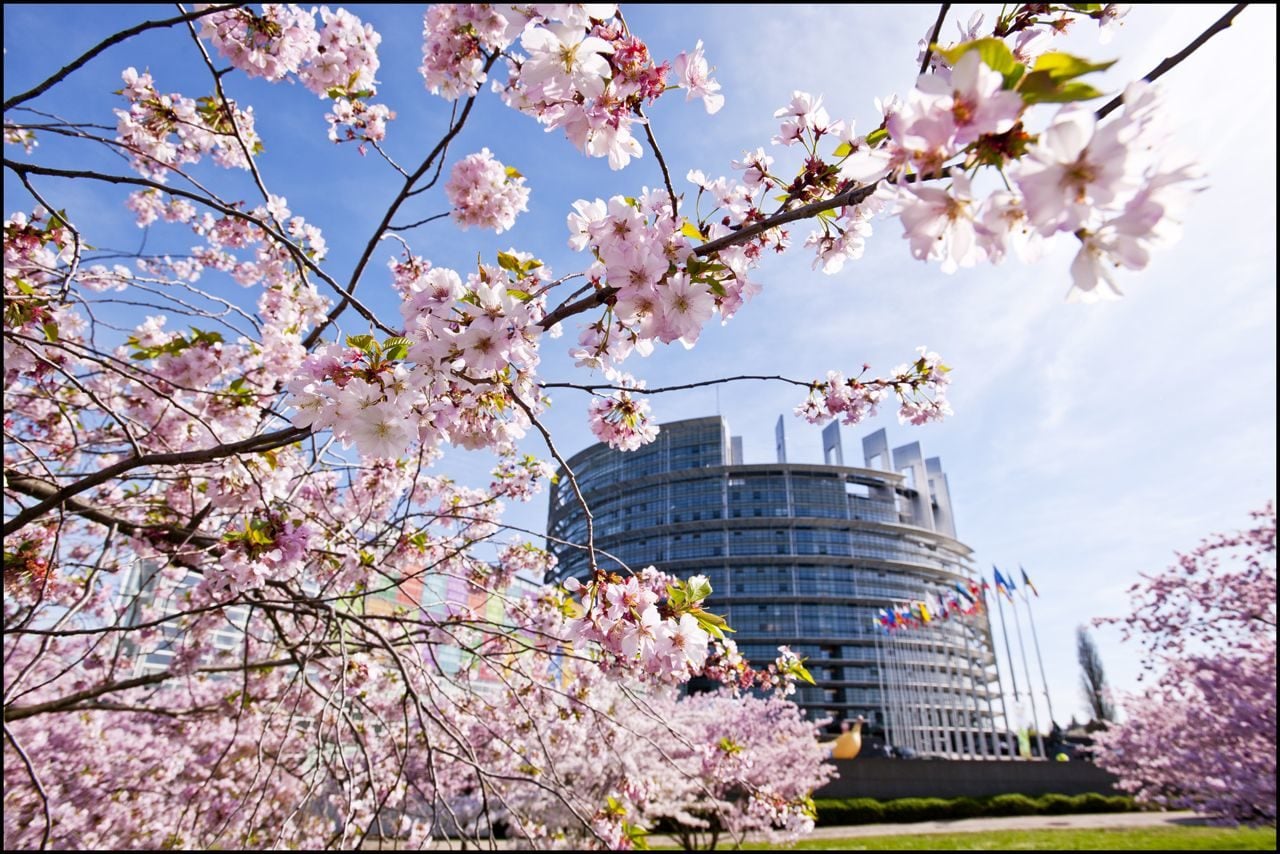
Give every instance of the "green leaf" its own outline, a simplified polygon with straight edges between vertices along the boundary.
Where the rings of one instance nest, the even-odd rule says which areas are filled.
[[[843,142],[837,146],[833,153],[833,156],[839,158],[846,157],[852,153],[853,149],[849,142]]]
[[[1051,82],[1047,84],[1030,81],[1037,74],[1033,72],[1018,90],[1026,104],[1042,103],[1065,103],[1088,100],[1100,97],[1105,93],[1088,84],[1077,81],[1058,84]]]
[[[650,846],[647,837],[649,832],[645,827],[638,825],[625,822],[622,822],[621,828],[624,835],[630,842],[633,849],[640,850],[649,850]]]
[[[687,237],[701,242],[707,240],[698,227],[686,219],[681,228],[681,233]]]
[[[963,55],[971,51],[977,51],[982,62],[1003,75],[1011,74],[1019,64],[1009,47],[1003,40],[991,37],[987,37],[959,44],[948,49],[935,44],[932,48],[954,66]]]
[[[383,344],[383,352],[386,359],[393,360],[398,360],[406,358],[411,344],[410,340],[402,336],[395,336],[387,339]]]
[[[700,627],[708,634],[714,638],[723,640],[725,632],[734,633],[723,617],[698,609],[689,612],[698,622]]]
[[[518,273],[520,269],[520,261],[518,257],[510,253],[504,252],[499,252],[497,256],[499,266],[503,269]]]
[[[42,324],[42,329],[47,340],[52,343],[56,343],[58,340],[58,327],[56,323],[52,321],[48,321]]]
[[[701,601],[711,595],[713,589],[706,576],[695,576],[686,582],[686,588],[688,595],[690,601],[697,602]]]
[[[869,146],[876,146],[888,138],[888,132],[886,128],[881,127],[874,130],[866,136],[866,141]]]
[[[1066,81],[1088,73],[1104,71],[1110,68],[1117,61],[1094,62],[1061,52],[1050,52],[1041,55],[1036,61],[1033,67],[1033,72],[1044,72],[1056,81]]]
[[[509,166],[505,166],[505,173],[508,179],[518,179],[525,177],[515,167]]]
[[[347,336],[346,342],[347,346],[368,353],[376,342],[373,336],[368,334]]]

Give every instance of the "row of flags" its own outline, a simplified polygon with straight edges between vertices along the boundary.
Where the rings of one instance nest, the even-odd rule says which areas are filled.
[[[980,582],[953,583],[953,591],[929,593],[924,599],[879,609],[875,618],[875,624],[886,632],[919,627],[935,622],[975,614],[984,607],[986,593],[992,586],[983,578]],[[993,565],[995,590],[1013,602],[1012,594],[1017,586],[1011,578],[1003,574]],[[1020,567],[1023,585],[1038,597],[1038,592],[1025,571]]]

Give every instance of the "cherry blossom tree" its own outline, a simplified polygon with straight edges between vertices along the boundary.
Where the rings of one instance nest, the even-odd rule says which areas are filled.
[[[1118,296],[1117,269],[1143,270],[1157,246],[1176,235],[1177,214],[1199,173],[1169,142],[1154,80],[1230,23],[1239,9],[1103,106],[1090,79],[1111,65],[1056,50],[1054,37],[1071,26],[1109,32],[1125,14],[1115,5],[1028,4],[969,21],[955,42],[942,36],[947,4],[919,46],[920,75],[901,96],[885,94],[862,134],[805,91],[777,109],[778,135],[727,163],[732,178],[694,169],[677,185],[644,109],[674,89],[712,114],[726,101],[702,41],[670,60],[656,58],[616,5],[433,5],[424,14],[420,71],[426,92],[453,105],[435,141],[396,140],[396,120],[409,107],[379,102],[382,35],[347,9],[205,4],[118,31],[5,103],[6,172],[18,188],[4,224],[5,546],[5,845],[13,847],[353,847],[384,835],[418,846],[447,833],[489,843],[501,832],[531,845],[634,845],[660,819],[690,832],[795,835],[811,825],[806,796],[829,775],[815,756],[814,731],[782,697],[808,672],[788,649],[763,669],[746,665],[706,602],[706,577],[674,578],[650,567],[614,573],[599,566],[590,514],[584,540],[592,571],[559,587],[537,587],[555,560],[525,532],[503,523],[504,503],[530,500],[553,475],[583,494],[545,422],[553,388],[584,394],[591,431],[617,449],[635,449],[655,439],[650,387],[622,364],[673,342],[691,349],[710,322],[728,323],[763,286],[756,273],[772,252],[805,251],[826,274],[858,260],[876,225],[897,219],[911,255],[946,272],[1015,256],[1032,262],[1050,241],[1073,242],[1072,299]],[[453,151],[479,103],[497,101],[614,170],[653,164],[631,193],[599,198],[589,185],[563,215],[577,268],[553,274],[537,247],[489,251],[459,271],[433,262],[426,227],[509,231],[538,191],[489,149]],[[349,156],[377,159],[398,184],[373,217],[346,224],[368,238],[349,268],[330,262],[325,233],[276,191],[249,91],[300,83],[290,96]],[[792,383],[799,416],[855,424],[892,402],[904,423],[923,424],[948,416],[949,367],[925,346],[890,371],[835,366],[818,380],[756,375],[713,380]],[[114,61],[118,78],[73,118],[43,107],[92,61]],[[201,92],[180,92],[131,47],[168,38],[202,79]],[[492,454],[492,478],[469,487],[439,473],[442,458],[460,450]],[[104,249],[92,226],[106,209],[135,222],[145,239],[137,251]],[[695,675],[781,698],[675,697]],[[541,357],[569,325],[577,379],[545,375]],[[432,197],[449,210],[417,219],[418,202]],[[376,287],[394,295],[395,311],[377,311]],[[788,228],[812,228],[797,248]]]
[[[1125,639],[1136,638],[1147,651],[1149,683],[1143,693],[1124,700],[1125,721],[1097,734],[1096,762],[1119,776],[1123,787],[1147,801],[1168,807],[1189,808],[1227,822],[1274,823],[1276,816],[1276,521],[1274,505],[1268,504],[1245,530],[1212,535],[1163,572],[1147,577],[1131,589],[1132,606],[1127,616],[1096,621],[1121,625]]]

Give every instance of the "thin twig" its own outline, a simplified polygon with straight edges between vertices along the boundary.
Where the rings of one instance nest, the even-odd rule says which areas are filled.
[[[110,36],[61,69],[42,83],[25,92],[6,100],[2,108],[6,111],[17,105],[40,95],[107,49],[147,30],[167,27],[194,20],[229,9],[237,8],[246,4],[237,3],[213,6],[167,19],[145,22]]]
[[[941,7],[930,37],[929,43],[926,47],[919,74],[923,75],[927,72],[929,64],[932,58],[933,50],[933,45],[937,43],[944,20],[950,8],[951,3],[943,3]]]
[[[1215,35],[1231,26],[1235,17],[1249,4],[1241,3],[1234,6],[1225,14],[1178,53],[1163,60],[1142,79],[1148,82],[1153,82],[1183,61]],[[1123,103],[1123,95],[1118,95],[1096,112],[1096,118],[1101,119],[1111,113]]]

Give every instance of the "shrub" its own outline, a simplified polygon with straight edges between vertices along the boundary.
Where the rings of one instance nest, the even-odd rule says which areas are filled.
[[[960,797],[950,801],[948,813],[948,818],[961,819],[979,817],[986,814],[987,807],[982,800],[968,797]]]
[[[1038,802],[1024,795],[1018,794],[1005,794],[992,797],[988,805],[988,815],[999,816],[1032,815],[1038,812]]]
[[[985,816],[1046,815],[1135,811],[1142,808],[1131,796],[1090,793],[1081,795],[1048,794],[1033,798],[1019,794],[1007,794],[982,798],[963,797],[952,799],[930,798],[902,798],[885,801],[866,798],[844,799],[822,799],[815,801],[818,825],[833,826],[887,822],[915,822],[935,820],[956,820]]]

